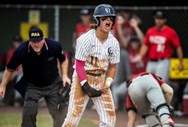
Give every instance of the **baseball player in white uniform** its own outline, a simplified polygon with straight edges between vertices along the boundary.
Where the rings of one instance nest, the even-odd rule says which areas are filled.
[[[76,50],[75,57],[75,64],[74,68],[75,68],[72,79],[72,84],[70,94],[68,112],[66,118],[62,127],[77,127],[87,104],[90,98],[91,98],[93,102],[99,116],[100,121],[99,126],[102,127],[115,127],[116,117],[114,104],[110,88],[110,86],[115,76],[116,70],[116,65],[120,60],[120,52],[119,43],[112,33],[110,33],[115,21],[115,12],[112,6],[108,4],[99,4],[95,9],[93,15],[94,23],[91,27],[92,29],[80,36],[77,40]]]

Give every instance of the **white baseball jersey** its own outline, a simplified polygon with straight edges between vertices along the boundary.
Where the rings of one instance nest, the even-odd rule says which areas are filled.
[[[106,71],[108,66],[108,63],[110,63],[114,64],[119,62],[120,60],[120,52],[119,43],[115,37],[110,33],[107,39],[104,43],[101,43],[97,38],[95,34],[95,30],[93,29],[92,29],[78,38],[77,40],[77,44],[75,58],[79,60],[84,61],[86,62],[85,66],[85,70],[87,71],[91,70],[94,71],[98,71],[98,70],[102,71]]]

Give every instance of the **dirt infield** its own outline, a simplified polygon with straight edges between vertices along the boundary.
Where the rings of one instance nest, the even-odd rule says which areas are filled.
[[[126,127],[127,120],[127,116],[125,111],[117,111],[116,114],[117,114],[117,118],[116,125],[115,127]],[[99,118],[97,112],[95,110],[91,110],[87,109],[84,113],[82,118],[89,118],[93,120],[96,124],[96,127],[99,122]],[[173,117],[175,122],[177,126],[178,127],[188,127],[188,116],[176,117],[175,116]],[[20,107],[6,107],[8,106],[4,107],[0,106],[0,112],[20,112],[18,113],[22,112],[22,108]],[[39,110],[39,115],[40,113],[43,114],[48,114],[48,111],[46,107],[40,107]],[[138,115],[137,121],[137,125],[144,125],[145,123],[143,119],[139,116]],[[186,124],[186,126],[180,126],[180,124]],[[138,126],[141,127],[146,127],[144,126]]]
[[[117,111],[116,114],[117,114],[117,118],[116,125],[115,127],[126,127],[127,121],[127,116],[125,111]],[[187,127],[188,127],[188,116],[179,117],[175,117],[175,116],[173,117],[175,122],[177,126],[174,127]],[[96,111],[92,110],[86,110],[83,115],[83,117],[87,117],[88,119],[88,117],[94,120],[98,123],[99,121],[98,115]],[[139,115],[137,118],[137,126],[142,127],[148,127],[146,126],[138,126],[140,125],[144,125],[145,123],[145,122]],[[184,125],[182,126],[179,125]],[[186,126],[185,125],[186,123]]]

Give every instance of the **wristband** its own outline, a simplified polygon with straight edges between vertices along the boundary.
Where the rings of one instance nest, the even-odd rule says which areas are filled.
[[[84,80],[80,82],[81,86],[85,85],[83,84],[88,80]]]
[[[110,87],[112,82],[113,82],[113,79],[111,77],[107,77],[105,83],[106,86]]]

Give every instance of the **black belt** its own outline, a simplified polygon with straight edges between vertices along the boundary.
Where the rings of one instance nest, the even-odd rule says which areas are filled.
[[[86,71],[87,75],[96,76],[101,76],[105,73],[93,73],[87,72]]]

